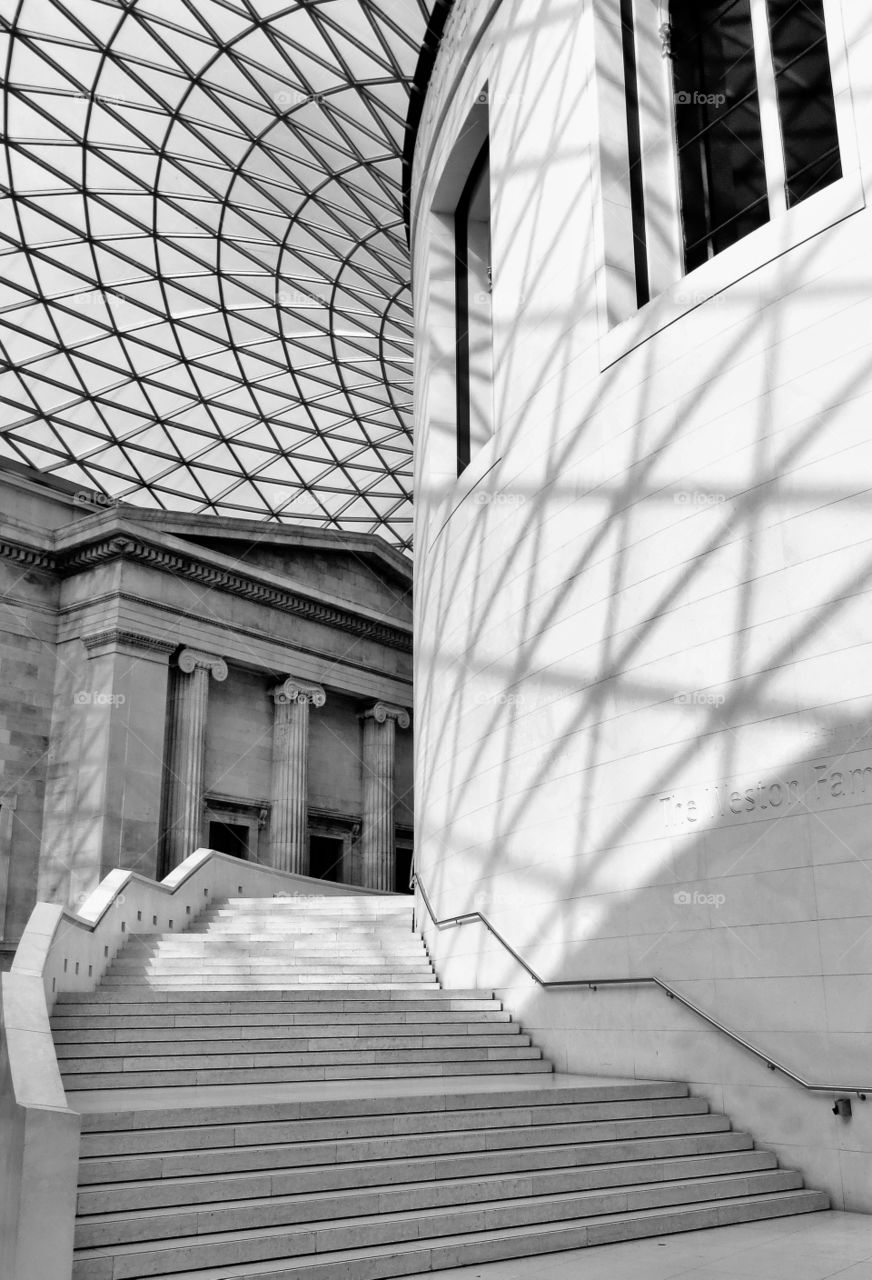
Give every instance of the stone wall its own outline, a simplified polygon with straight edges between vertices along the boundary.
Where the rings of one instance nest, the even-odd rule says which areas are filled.
[[[872,673],[868,474],[872,473],[872,277],[863,170],[872,160],[872,45],[867,14],[859,7],[826,2],[843,138],[844,179],[712,260],[622,324],[609,327],[607,237],[621,174],[607,167],[620,116],[600,117],[603,76],[593,57],[612,40],[615,5],[457,0],[418,136],[412,209],[416,324],[416,721],[418,865],[441,917],[481,909],[547,979],[662,977],[805,1077],[835,1084],[872,1083],[872,1032],[867,999],[872,972]],[[510,987],[509,1000],[560,1065],[574,1070],[687,1079],[849,1208],[872,1210],[872,1103],[857,1103],[849,1126],[832,1116],[829,1099],[806,1095],[649,988],[536,995],[473,927],[430,937],[436,965],[452,984]],[[458,480],[453,457],[451,232],[438,195],[458,140],[483,97],[489,109],[493,219],[494,434]]]

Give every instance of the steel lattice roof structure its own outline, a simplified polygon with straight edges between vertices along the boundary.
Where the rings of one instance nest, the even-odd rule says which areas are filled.
[[[411,316],[408,251],[402,217],[401,156],[410,88],[428,21],[428,0],[9,0],[0,12],[4,87],[3,199],[0,218],[0,453],[116,499],[158,508],[276,520],[381,535],[396,547],[409,548],[411,536]]]

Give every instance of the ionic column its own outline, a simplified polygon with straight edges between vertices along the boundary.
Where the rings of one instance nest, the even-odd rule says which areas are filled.
[[[361,716],[363,723],[363,804],[361,844],[362,884],[367,888],[390,891],[394,889],[395,836],[395,798],[394,779],[396,726],[406,730],[410,724],[410,717],[404,709],[379,702]]]
[[[209,683],[210,677],[222,683],[227,677],[228,671],[225,661],[217,656],[186,648],[179,655],[175,674],[171,715],[167,817],[165,837],[166,867],[169,871],[196,850],[199,844],[204,780],[205,746]]]
[[[272,691],[275,707],[273,739],[270,831],[270,864],[279,869],[300,874],[308,874],[308,822],[307,818],[309,706],[324,707],[327,695],[322,687],[290,677]]]

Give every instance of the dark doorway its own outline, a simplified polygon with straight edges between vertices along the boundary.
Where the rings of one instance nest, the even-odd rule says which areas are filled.
[[[409,883],[412,867],[412,848],[397,848],[395,855],[395,866],[396,870],[395,891],[402,893],[410,893]]]
[[[328,836],[310,835],[310,864],[309,873],[312,877],[334,882],[338,882],[340,877],[339,873],[342,865],[344,846],[342,839]]]
[[[209,847],[216,851],[243,859],[247,859],[249,830],[248,826],[219,821],[209,821]]]

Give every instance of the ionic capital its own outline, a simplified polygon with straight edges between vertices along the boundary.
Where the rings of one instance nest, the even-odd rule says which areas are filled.
[[[214,655],[188,648],[184,648],[178,656],[177,663],[179,670],[186,674],[191,674],[198,668],[204,668],[216,681],[221,682],[227,679],[228,673],[227,663],[220,656]]]
[[[382,702],[378,702],[359,716],[363,719],[372,719],[382,725],[389,719],[394,720],[400,729],[408,729],[411,722],[409,714],[404,708]]]
[[[292,703],[306,703],[317,708],[323,707],[326,702],[326,693],[322,686],[297,679],[289,676],[285,681],[271,690],[271,695],[277,705],[286,705]]]

